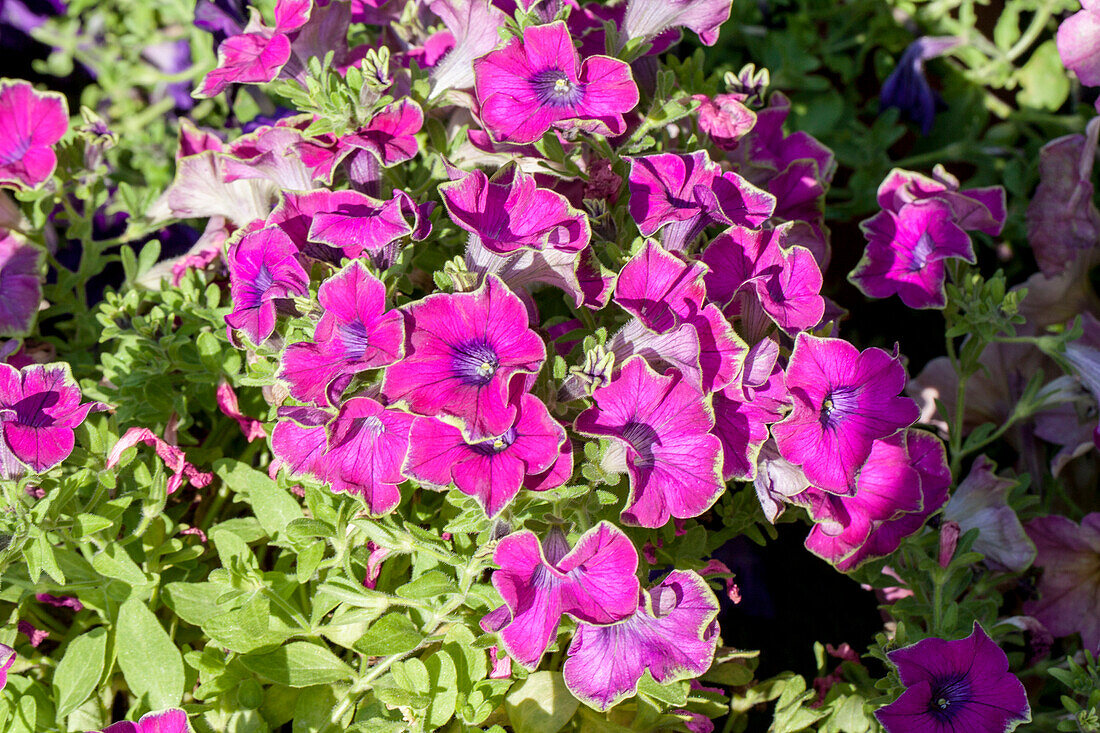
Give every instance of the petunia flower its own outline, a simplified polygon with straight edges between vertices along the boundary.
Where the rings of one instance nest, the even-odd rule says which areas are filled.
[[[705,673],[712,663],[719,634],[717,619],[719,603],[706,581],[694,571],[673,571],[660,583],[644,593],[636,611],[627,619],[611,625],[600,626],[579,622],[562,671],[566,685],[574,696],[597,710],[604,711],[636,693],[638,683],[647,670],[659,685],[696,677]]]
[[[730,16],[732,4],[729,0],[629,0],[622,28],[623,39],[651,38],[670,28],[686,27],[697,34],[704,45],[712,46],[717,42],[720,27]]]
[[[802,468],[813,485],[831,493],[854,494],[856,473],[870,453],[874,440],[886,437],[912,424],[920,414],[911,398],[898,396],[906,384],[905,370],[897,357],[875,347],[859,352],[852,344],[839,339],[814,337],[799,332],[786,372],[787,387],[793,399],[794,409],[784,420],[771,428],[782,456]]]
[[[756,477],[759,452],[769,437],[768,426],[782,419],[783,411],[789,400],[784,373],[778,362],[779,348],[777,342],[771,339],[763,339],[748,350],[739,373],[730,385],[713,396],[713,407],[715,418],[714,434],[720,439],[723,449],[723,477],[726,481],[733,479],[752,480]]]
[[[263,219],[270,213],[278,199],[278,190],[274,182],[266,178],[227,180],[216,150],[208,149],[178,160],[175,179],[152,209],[156,219],[224,217],[240,228],[257,219]]]
[[[453,39],[454,46],[432,71],[433,83],[431,97],[450,89],[467,89],[475,84],[475,60],[494,49],[500,42],[499,29],[505,26],[509,16],[489,0],[433,0],[428,5],[429,9],[442,19]]]
[[[474,61],[475,89],[481,108],[481,117],[487,129],[498,142],[529,143],[539,140],[552,126],[566,130],[578,128],[601,135],[620,135],[627,129],[623,115],[638,105],[639,93],[629,67],[625,62],[605,56],[592,56],[580,62],[565,23],[560,22],[524,28],[522,38],[514,38],[503,47]]]
[[[341,160],[346,160],[346,167],[350,181],[357,190],[377,194],[378,182],[381,177],[381,169],[391,167],[414,157],[419,149],[419,144],[415,136],[422,128],[424,121],[423,111],[417,103],[406,97],[385,107],[374,115],[368,123],[353,133],[343,136],[336,141],[335,152],[329,165],[333,166]],[[308,161],[307,153],[303,150],[303,158]]]
[[[7,680],[8,672],[14,664],[16,656],[15,650],[11,647],[5,644],[0,644],[0,691],[6,686]]]
[[[969,236],[954,223],[951,208],[938,199],[925,199],[901,206],[898,212],[884,210],[860,224],[869,243],[861,260],[849,276],[850,281],[869,297],[884,298],[896,293],[906,305],[912,308],[942,308],[946,306],[944,260],[954,258],[972,263],[976,260]]]
[[[572,551],[560,529],[551,529],[542,542],[530,531],[515,532],[502,539],[494,550],[494,561],[500,568],[492,573],[492,582],[505,603],[482,618],[481,625],[486,631],[499,633],[500,644],[514,660],[527,669],[533,670],[555,637],[562,614],[566,613],[581,621],[597,624],[609,624],[629,617],[638,608],[640,587],[636,574],[638,559],[636,548],[623,532],[608,522],[601,522],[579,537]]]
[[[37,92],[28,81],[0,79],[0,186],[9,186],[19,189],[32,189],[37,187],[53,174],[57,159],[52,147],[64,136],[68,128],[69,111],[65,97],[57,92]]]
[[[188,723],[187,714],[183,709],[174,708],[163,711],[147,713],[137,722],[126,721],[115,723],[107,727],[102,733],[188,733],[191,729]]]
[[[82,423],[90,411],[107,409],[100,403],[81,403],[82,394],[67,363],[59,362],[45,365],[33,364],[18,370],[8,364],[0,364],[0,434],[3,444],[0,449],[6,448],[14,457],[38,474],[56,466],[69,456],[75,444],[74,429]]]
[[[170,444],[147,428],[131,427],[124,433],[107,454],[104,468],[110,470],[119,464],[125,451],[140,444],[146,445],[154,448],[155,452],[173,474],[167,479],[166,492],[170,496],[186,482],[199,489],[209,485],[213,479],[213,473],[200,471],[186,459],[185,453],[177,446]]]
[[[697,262],[688,263],[651,241],[646,241],[642,248],[623,268],[616,282],[614,301],[637,318],[648,328],[661,333],[666,332],[693,318],[701,310],[705,292],[703,277],[707,270],[706,266]]]
[[[403,357],[405,335],[403,318],[397,310],[386,310],[384,284],[371,274],[361,262],[353,262],[323,282],[318,290],[318,300],[324,312],[316,327],[312,341],[292,344],[284,351],[278,376],[289,383],[291,395],[300,400],[320,404],[335,403],[334,396],[340,393],[354,374],[391,365]]]
[[[223,153],[217,154],[227,182],[242,180],[271,180],[281,190],[310,191],[326,181],[323,176],[326,171],[309,166],[301,155],[308,145],[308,140],[297,127],[276,124],[272,126],[262,126],[253,131],[234,140]]]
[[[1053,515],[1037,517],[1024,525],[1029,537],[1034,541],[1037,551],[1034,566],[1043,570],[1038,589],[1040,599],[1025,603],[1024,612],[1039,620],[1057,637],[1080,633],[1084,647],[1096,653],[1100,650],[1100,616],[1096,612],[1096,600],[1100,595],[1100,513],[1091,513],[1083,518],[1079,525],[1064,516]]]
[[[549,470],[559,458],[559,450],[566,437],[564,429],[554,420],[541,400],[529,394],[514,394],[512,401],[517,410],[515,423],[499,436],[471,443],[466,441],[459,429],[433,418],[415,418],[410,435],[410,448],[404,471],[411,477],[426,483],[444,487],[453,482],[460,491],[476,498],[488,517],[495,517],[516,495],[524,483],[525,477]]]
[[[440,293],[429,296],[406,307],[406,357],[386,371],[381,391],[388,399],[405,404],[413,413],[426,416],[449,416],[462,422],[466,435],[472,439],[497,437],[514,424],[516,408],[506,403],[510,378],[517,373],[533,374],[538,372],[546,355],[544,342],[528,326],[528,313],[521,300],[496,277],[489,275],[482,287],[471,293]]]
[[[880,94],[880,104],[883,109],[894,107],[900,110],[902,116],[918,124],[926,137],[931,131],[937,106],[943,104],[929,84],[924,74],[924,63],[945,53],[963,43],[962,38],[948,37],[921,37],[907,47],[893,72],[884,81]]]
[[[775,209],[775,197],[759,189],[734,172],[722,172],[718,164],[710,160],[706,150],[688,154],[664,153],[637,158],[627,158],[631,166],[628,181],[630,193],[629,211],[643,236],[652,236],[662,229],[661,240],[666,249],[675,252],[682,251],[710,224],[736,225],[755,228],[768,219]]]
[[[565,197],[556,192],[538,187],[534,178],[511,165],[507,170],[490,180],[482,170],[475,170],[462,178],[439,185],[439,191],[450,217],[458,226],[479,238],[481,244],[492,253],[505,255],[521,248],[540,250],[549,248],[565,252],[577,252],[587,246],[591,237],[590,224],[584,212],[574,208]]]
[[[228,258],[233,311],[224,318],[228,326],[243,331],[255,345],[261,343],[274,333],[277,301],[308,294],[308,276],[297,259],[298,252],[289,236],[276,226],[246,233],[230,247]]]
[[[37,593],[34,598],[39,602],[57,608],[68,608],[76,612],[83,610],[84,606],[75,596],[57,596],[47,593]]]
[[[1058,29],[1056,39],[1058,52],[1066,68],[1074,72],[1084,86],[1100,86],[1100,41],[1100,5],[1094,0],[1082,0],[1082,9],[1062,22]],[[1100,99],[1096,109],[1100,112]]]
[[[877,193],[877,201],[882,209],[898,213],[904,205],[926,199],[937,199],[947,204],[951,209],[954,223],[964,231],[980,231],[991,236],[997,236],[1002,230],[1006,217],[1005,190],[1000,186],[996,186],[961,190],[959,180],[945,170],[942,165],[936,165],[931,177],[901,169],[893,169],[879,186]]]
[[[897,700],[875,711],[875,716],[888,733],[908,733],[919,731],[930,733],[1006,733],[1031,720],[1030,706],[1023,685],[1009,670],[1008,657],[975,621],[971,635],[964,639],[949,641],[937,638],[930,638],[887,653],[906,689]]]
[[[692,99],[701,103],[696,112],[700,129],[708,134],[715,145],[724,150],[731,150],[736,147],[738,141],[756,125],[757,114],[743,103],[748,96],[740,93],[716,95],[712,98],[704,95],[693,95]]]
[[[712,409],[700,390],[676,371],[660,376],[641,357],[631,357],[624,365],[619,375],[608,384],[594,390],[593,397],[596,404],[580,414],[575,421],[575,431],[583,435],[614,438],[630,478],[630,493],[621,516],[626,524],[655,528],[663,526],[672,517],[684,519],[698,516],[711,507],[725,488],[722,478],[722,452],[720,440],[709,432],[715,426]]]
[[[27,243],[16,233],[0,229],[0,292],[4,293],[0,301],[0,336],[13,336],[25,334],[32,326],[42,298],[41,279],[39,273],[43,253],[39,248]]]
[[[241,412],[237,395],[231,384],[224,380],[219,382],[216,392],[216,401],[219,408],[224,415],[236,421],[249,442],[268,437],[261,420],[248,416]]]
[[[962,533],[977,528],[979,533],[972,546],[973,551],[983,553],[986,564],[996,569],[1021,572],[1030,566],[1036,555],[1035,545],[1028,537],[1015,511],[1008,503],[1008,493],[1017,485],[1017,481],[999,477],[995,473],[996,466],[983,454],[975,460],[966,478],[960,482],[943,511],[944,519],[958,524]]]

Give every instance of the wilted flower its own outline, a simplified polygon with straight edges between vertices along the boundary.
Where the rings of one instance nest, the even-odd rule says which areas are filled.
[[[1066,517],[1055,515],[1037,517],[1026,524],[1026,531],[1038,550],[1033,566],[1044,569],[1038,588],[1039,600],[1025,603],[1025,612],[1039,620],[1056,636],[1065,636],[1080,632],[1084,647],[1096,653],[1100,650],[1100,617],[1097,613],[1096,600],[1100,595],[1100,513],[1090,513],[1078,525]]]
[[[937,105],[942,103],[930,86],[924,74],[924,62],[943,54],[962,44],[962,39],[953,37],[921,37],[908,46],[895,69],[884,82],[880,96],[880,102],[883,109],[893,107],[898,108],[903,116],[920,125],[922,134],[928,135],[932,128]]]
[[[1009,492],[1017,485],[1017,481],[998,477],[995,472],[995,466],[984,454],[974,461],[969,474],[959,485],[944,509],[944,519],[957,523],[962,534],[977,527],[979,533],[971,548],[985,555],[985,562],[993,568],[1022,572],[1030,565],[1036,554],[1035,545],[1028,537],[1015,511],[1007,502]]]
[[[170,495],[183,485],[185,480],[198,489],[209,485],[213,479],[213,474],[200,471],[186,459],[184,452],[177,446],[170,444],[147,428],[132,427],[116,442],[107,455],[104,468],[111,469],[118,465],[125,451],[140,444],[153,447],[157,455],[173,473],[167,480],[166,493]]]
[[[41,279],[39,274],[42,252],[39,248],[27,243],[18,234],[0,229],[0,292],[4,293],[0,301],[0,336],[12,336],[25,334],[34,322],[42,297]]]
[[[11,186],[17,188],[35,188],[51,176],[56,166],[57,158],[52,148],[65,134],[68,128],[68,106],[64,95],[52,92],[37,92],[29,82],[4,80],[0,84],[0,186]]]
[[[919,730],[934,733],[951,733],[957,731],[971,733],[1006,733],[1031,720],[1030,708],[1023,685],[1009,670],[1008,657],[988,636],[982,627],[975,622],[972,634],[964,639],[951,641],[935,638],[925,639],[913,645],[889,652],[888,657],[896,666],[902,682],[907,688],[896,701],[874,712],[887,733],[912,733]]]
[[[514,38],[502,48],[474,61],[476,94],[481,106],[481,117],[488,129],[499,142],[529,143],[537,140],[552,127],[567,129],[580,128],[597,134],[620,135],[626,130],[623,114],[637,106],[639,95],[629,67],[625,62],[605,56],[592,56],[580,62],[564,22],[525,28],[522,38]]]

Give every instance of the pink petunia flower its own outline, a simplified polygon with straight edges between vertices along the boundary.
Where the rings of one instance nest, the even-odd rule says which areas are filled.
[[[16,233],[0,229],[0,292],[4,293],[0,301],[0,336],[12,336],[25,334],[32,326],[42,298],[42,287],[39,272],[43,253],[39,248],[27,243]]]
[[[945,170],[942,165],[937,165],[933,171],[932,177],[901,169],[893,169],[879,186],[876,199],[882,209],[899,213],[904,205],[927,199],[937,199],[948,205],[951,210],[954,223],[965,231],[980,231],[994,237],[1001,232],[1006,218],[1005,190],[999,186],[961,190],[959,180]]]
[[[183,709],[173,708],[164,711],[147,713],[138,722],[122,721],[109,726],[101,733],[189,733],[190,729],[186,713]]]
[[[410,448],[404,471],[411,477],[440,487],[453,483],[462,492],[476,498],[488,517],[495,517],[517,495],[527,476],[549,470],[558,459],[560,447],[566,439],[565,431],[551,416],[545,405],[537,398],[528,394],[513,394],[512,403],[517,406],[516,422],[500,436],[472,443],[466,441],[460,430],[433,418],[416,418],[410,432]]]
[[[28,365],[19,370],[7,364],[0,364],[0,452],[10,451],[11,455],[38,474],[55,467],[71,454],[75,443],[74,429],[82,423],[90,411],[107,409],[100,403],[81,403],[81,392],[67,363],[61,362],[45,365]]]
[[[312,341],[289,345],[282,355],[279,377],[289,382],[291,395],[300,400],[325,404],[335,404],[337,396],[354,374],[394,364],[403,357],[405,335],[403,318],[397,310],[386,310],[384,285],[359,262],[353,262],[321,284],[317,298],[325,311],[316,327]]]
[[[1082,9],[1062,22],[1058,29],[1056,39],[1058,52],[1065,67],[1075,73],[1084,86],[1100,86],[1100,18],[1100,4],[1095,0],[1082,0]],[[1100,112],[1100,99],[1096,109]]]
[[[11,647],[4,644],[0,644],[0,691],[6,686],[8,673],[11,668],[14,664],[16,657],[16,651]]]
[[[34,189],[53,175],[57,160],[52,147],[67,133],[69,113],[66,99],[59,93],[36,91],[30,83],[22,80],[1,80],[0,85],[0,186],[9,186],[19,189]]]
[[[815,337],[799,333],[786,372],[787,387],[793,399],[794,409],[784,420],[771,428],[782,457],[802,467],[812,484],[828,492],[844,494],[854,494],[856,474],[870,453],[873,441],[891,435],[913,423],[920,413],[913,399],[898,396],[907,382],[904,368],[897,357],[874,347],[860,353],[852,344],[839,339]]]
[[[523,38],[514,38],[502,48],[474,61],[475,89],[481,108],[481,117],[490,133],[500,142],[525,143],[535,142],[552,127],[567,129],[580,128],[596,134],[619,135],[627,129],[623,116],[638,104],[639,94],[629,67],[625,62],[605,56],[592,56],[580,62],[565,24],[560,22],[524,28]]]
[[[651,241],[646,241],[642,248],[623,268],[616,282],[614,301],[640,320],[647,328],[662,333],[679,326],[681,322],[689,321],[701,310],[705,291],[703,279],[707,267],[697,262],[688,263]]]
[[[492,582],[505,603],[481,619],[483,630],[499,633],[500,644],[514,660],[527,669],[533,670],[555,637],[562,614],[566,613],[581,621],[597,624],[609,624],[628,617],[638,608],[640,587],[636,574],[638,559],[635,547],[622,531],[607,522],[601,522],[580,536],[571,551],[562,530],[552,528],[542,542],[529,530],[513,533],[501,540],[494,551],[494,562],[500,567],[492,574]]]
[[[703,45],[712,46],[717,42],[720,27],[730,16],[732,4],[729,0],[629,0],[621,31],[626,39],[641,38],[651,38],[670,28],[685,27],[698,34]]]
[[[684,519],[698,516],[711,507],[725,488],[722,478],[722,451],[720,441],[710,432],[714,426],[713,412],[700,390],[675,371],[659,376],[642,358],[632,357],[627,361],[619,375],[608,384],[596,389],[593,394],[596,405],[582,412],[575,421],[575,431],[584,435],[615,438],[613,447],[630,477],[630,494],[621,515],[624,523],[646,527],[661,527],[672,517]]]
[[[700,129],[708,134],[717,146],[724,150],[730,150],[736,147],[738,141],[754,127],[757,119],[756,113],[744,104],[746,94],[720,94],[710,98],[704,95],[693,95],[692,99],[701,103],[696,112]]]
[[[466,435],[473,440],[501,436],[515,421],[516,408],[507,401],[510,378],[517,373],[533,374],[538,372],[546,355],[545,344],[528,326],[528,315],[524,304],[497,277],[489,275],[482,287],[471,293],[440,293],[431,295],[406,307],[406,357],[387,369],[381,390],[388,399],[403,403],[414,413],[426,416],[448,416],[462,421]]]
[[[784,372],[778,362],[779,346],[773,339],[764,339],[750,348],[744,359],[742,369],[733,382],[712,397],[715,420],[714,434],[720,439],[723,449],[723,478],[728,479],[754,480],[756,476],[759,454],[769,435],[768,426],[780,420],[789,401]]]
[[[222,413],[236,421],[249,442],[268,437],[261,420],[246,415],[241,412],[237,395],[231,384],[226,381],[220,381],[216,391],[216,401]]]
[[[58,608],[68,608],[76,612],[83,610],[84,606],[75,596],[57,596],[47,593],[38,593],[35,597],[37,601]]]
[[[298,252],[289,236],[276,226],[262,229],[245,233],[230,249],[228,258],[233,310],[225,319],[228,326],[243,331],[255,345],[261,343],[274,333],[277,301],[308,294],[308,276],[297,259]]]
[[[896,293],[907,306],[913,308],[942,308],[946,306],[944,260],[955,258],[974,263],[976,259],[969,236],[953,222],[953,213],[947,204],[937,199],[923,199],[902,206],[897,213],[886,209],[860,224],[869,243],[861,260],[849,276],[850,281],[869,297],[884,298]]]
[[[634,614],[617,624],[598,626],[580,621],[562,671],[567,686],[574,696],[597,710],[604,711],[636,693],[638,683],[647,670],[659,685],[702,675],[711,666],[719,635],[717,619],[720,604],[704,579],[694,571],[673,571],[659,584],[643,593]]]
[[[1057,637],[1080,633],[1084,647],[1096,653],[1100,650],[1100,617],[1096,612],[1096,598],[1100,596],[1100,513],[1090,513],[1078,524],[1063,516],[1053,515],[1034,518],[1024,527],[1038,550],[1034,565],[1044,570],[1038,587],[1039,599],[1025,604],[1025,612],[1039,620]]]

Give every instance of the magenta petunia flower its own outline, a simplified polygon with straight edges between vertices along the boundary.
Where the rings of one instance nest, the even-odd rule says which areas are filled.
[[[898,213],[905,204],[930,198],[942,201],[951,209],[954,223],[965,231],[980,231],[994,237],[1001,232],[1007,215],[1004,188],[997,186],[961,190],[959,180],[946,171],[942,165],[936,165],[931,178],[918,173],[901,169],[893,169],[879,186],[876,199],[882,209]]]
[[[889,659],[897,668],[899,677],[906,689],[897,700],[875,711],[875,716],[888,733],[914,733],[918,731],[930,733],[1006,733],[1031,720],[1030,706],[1023,685],[1009,670],[1008,657],[975,621],[971,636],[950,642],[937,638],[928,638],[907,647],[888,652]]]
[[[14,232],[6,232],[0,229],[0,290],[3,294],[0,304],[0,336],[12,336],[25,334],[33,325],[42,297],[41,279],[39,275],[42,253],[40,249],[26,242]]]
[[[870,453],[873,441],[891,435],[913,423],[919,417],[919,410],[911,398],[897,396],[906,386],[905,370],[897,357],[875,347],[859,352],[852,344],[839,339],[815,337],[799,333],[786,372],[787,385],[795,408],[784,420],[771,428],[783,458],[802,467],[812,484],[831,493],[854,494],[856,474]]]
[[[451,35],[454,46],[435,67],[432,72],[433,82],[431,97],[450,89],[467,89],[475,84],[475,59],[493,50],[500,42],[499,29],[505,26],[509,16],[489,0],[433,0],[428,5],[429,9],[441,18]]]
[[[30,83],[22,80],[1,80],[0,85],[0,186],[9,186],[19,189],[34,189],[53,174],[57,160],[52,147],[67,133],[69,112],[66,100],[60,93],[36,91]]]
[[[597,710],[606,710],[636,693],[638,683],[647,669],[659,685],[701,676],[711,666],[719,634],[717,619],[719,603],[706,581],[694,571],[673,571],[659,584],[645,592],[634,614],[619,623],[603,626],[579,622],[562,671],[566,685],[574,696]]]
[[[701,103],[696,112],[700,129],[708,134],[717,146],[724,150],[731,150],[737,146],[738,141],[754,127],[757,119],[756,113],[744,104],[746,94],[736,93],[734,94],[719,94],[711,98],[704,95],[693,95],[692,99]]]
[[[113,724],[105,729],[102,733],[189,733],[190,729],[186,713],[183,709],[174,708],[159,712],[152,712],[142,716],[140,720],[136,722],[125,721]]]
[[[0,435],[6,448],[14,457],[38,474],[55,467],[71,454],[75,443],[74,429],[82,423],[90,411],[106,409],[101,403],[81,403],[82,394],[67,363],[60,362],[46,365],[33,364],[18,370],[7,364],[0,364]]]
[[[208,150],[182,158],[177,165],[175,178],[158,203],[178,218],[201,218],[221,216],[242,227],[267,216],[277,200],[278,192],[274,183],[267,179],[244,179],[227,182],[223,168],[214,150]]]
[[[630,193],[629,211],[644,236],[651,236],[663,229],[661,236],[663,245],[671,251],[682,251],[710,224],[717,223],[755,228],[768,219],[775,209],[775,198],[733,172],[722,173],[718,164],[711,161],[705,150],[689,154],[665,153],[636,158],[627,158],[631,165],[628,181]]]
[[[475,89],[481,108],[481,117],[487,129],[498,142],[532,143],[553,127],[568,129],[580,128],[596,134],[619,135],[627,129],[623,114],[632,110],[639,102],[639,93],[629,67],[625,62],[605,56],[592,56],[580,63],[565,23],[560,22],[524,28],[523,38],[514,38],[503,47],[474,61]]]
[[[360,150],[375,157],[382,167],[389,167],[411,159],[416,155],[419,146],[415,136],[422,128],[424,121],[423,110],[414,100],[403,98],[387,106],[374,115],[368,124],[354,132],[339,139],[336,145],[339,151]]]
[[[224,318],[229,327],[243,331],[253,343],[260,344],[274,332],[277,301],[308,294],[308,276],[297,259],[298,252],[289,236],[278,227],[269,227],[245,233],[230,249],[228,258],[233,311]]]
[[[1095,0],[1082,0],[1082,9],[1062,22],[1058,29],[1056,39],[1058,52],[1065,67],[1075,73],[1084,86],[1100,86],[1100,27],[1100,4]],[[1100,100],[1096,109],[1100,112]]]
[[[496,276],[487,276],[485,284],[473,293],[440,293],[431,295],[406,307],[406,357],[386,371],[382,390],[388,399],[404,403],[414,413],[426,416],[448,416],[462,421],[466,435],[474,440],[501,436],[515,421],[516,408],[507,402],[509,381],[515,373],[538,373],[546,354],[545,346],[537,334],[528,327],[528,313],[522,302]]]
[[[504,255],[521,248],[540,250],[549,248],[565,252],[578,252],[588,245],[591,235],[588,217],[581,211],[572,207],[567,199],[559,193],[538,187],[533,176],[524,173],[514,166],[510,166],[491,181],[482,170],[475,170],[460,179],[439,185],[439,192],[451,218],[458,226],[479,238],[482,245],[493,253]]]
[[[710,432],[714,426],[714,417],[709,402],[697,387],[686,380],[676,371],[660,376],[640,356],[628,359],[619,375],[608,384],[596,389],[593,395],[596,405],[582,412],[575,421],[575,430],[581,434],[615,439],[630,477],[630,494],[621,516],[626,524],[655,528],[663,526],[671,516],[682,519],[698,516],[711,507],[725,488],[722,478],[722,451],[720,441]]]
[[[924,199],[902,206],[898,212],[884,210],[860,224],[869,243],[860,262],[848,277],[868,297],[885,298],[896,293],[906,305],[912,308],[942,308],[946,305],[944,260],[952,258],[962,259],[973,264],[976,260],[969,236],[953,222],[953,215],[949,205],[937,199]]]
[[[1054,515],[1037,517],[1026,524],[1026,531],[1036,545],[1037,553],[1034,565],[1044,570],[1038,587],[1039,599],[1025,604],[1025,612],[1039,620],[1056,636],[1066,636],[1080,632],[1084,647],[1095,653],[1100,652],[1100,617],[1097,613],[1096,599],[1100,596],[1100,513],[1090,513],[1078,524],[1063,516]]]
[[[14,664],[16,657],[16,651],[11,647],[4,644],[0,644],[0,690],[3,690],[6,685],[7,681],[8,672]]]
[[[729,19],[732,5],[731,0],[630,0],[627,7],[622,29],[625,39],[651,38],[670,28],[685,27],[698,34],[703,45],[712,46],[717,42],[720,26]]]
[[[282,355],[279,377],[289,382],[291,395],[300,400],[322,404],[336,404],[336,398],[354,374],[391,365],[403,357],[405,335],[403,318],[397,310],[386,310],[384,284],[371,274],[361,262],[353,262],[322,283],[318,292],[318,300],[325,311],[316,327],[312,341],[289,345]]]
[[[240,180],[270,180],[281,190],[308,191],[318,187],[315,179],[324,181],[324,175],[332,173],[321,166],[310,166],[303,157],[303,152],[309,149],[310,145],[300,129],[286,125],[262,127],[233,141],[226,152],[216,154],[228,183]]]
[[[500,541],[494,553],[494,562],[500,567],[492,574],[492,582],[505,603],[482,618],[482,629],[499,634],[500,644],[514,660],[529,670],[533,670],[555,637],[562,614],[567,613],[580,621],[596,624],[614,623],[632,615],[638,607],[640,587],[636,574],[638,559],[636,548],[623,532],[608,522],[601,522],[578,538],[572,551],[560,529],[551,529],[542,542],[530,531],[515,532]]]
[[[688,263],[651,241],[646,241],[642,248],[623,268],[616,282],[614,301],[640,320],[647,328],[664,333],[691,319],[701,310],[705,291],[703,279],[707,267],[697,262]]]
[[[712,397],[715,420],[714,433],[723,445],[723,475],[725,479],[753,480],[756,476],[758,455],[769,434],[768,426],[780,420],[789,401],[783,370],[778,363],[779,347],[773,339],[764,339],[750,348],[744,359],[742,369],[733,382]]]
[[[558,459],[560,447],[566,439],[565,430],[551,416],[545,405],[537,398],[528,394],[513,394],[512,403],[516,406],[517,414],[515,423],[499,436],[472,443],[467,442],[459,429],[433,418],[415,418],[410,435],[410,448],[404,471],[411,477],[441,488],[453,483],[460,491],[476,498],[489,518],[495,517],[518,493],[526,477],[548,471]]]

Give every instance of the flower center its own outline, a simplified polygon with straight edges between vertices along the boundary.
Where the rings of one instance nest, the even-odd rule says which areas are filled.
[[[659,437],[656,431],[647,424],[633,421],[627,423],[622,430],[622,438],[628,442],[637,454],[633,462],[636,467],[647,468],[654,466],[655,460],[652,447],[659,442]]]
[[[938,681],[933,687],[929,701],[929,711],[939,722],[948,722],[969,700],[970,685],[965,675],[955,675]]]
[[[490,382],[499,368],[498,356],[492,346],[483,340],[475,340],[454,348],[452,363],[455,374],[464,384],[472,386],[484,386]]]
[[[30,428],[45,428],[55,425],[56,419],[45,411],[60,402],[59,393],[47,391],[33,394],[22,399],[10,407],[16,413],[14,423]]]
[[[362,358],[370,346],[369,337],[366,326],[360,321],[356,320],[350,323],[341,325],[339,329],[347,358],[352,359]]]
[[[834,426],[856,412],[858,408],[858,400],[859,392],[858,388],[851,386],[843,386],[834,389],[828,393],[822,403],[820,417],[822,424],[827,427]]]
[[[928,263],[932,255],[935,248],[935,243],[930,234],[926,230],[918,239],[916,244],[911,253],[908,268],[909,272],[918,272],[924,268]]]
[[[0,154],[0,163],[5,165],[14,163],[20,161],[25,155],[31,147],[31,138],[16,140],[14,146],[8,151]]]
[[[482,455],[491,456],[501,453],[513,444],[518,436],[514,426],[497,438],[478,442],[471,445],[472,450]]]
[[[274,277],[268,268],[266,264],[262,264],[254,280],[254,285],[259,292],[264,293],[271,287],[274,282]]]
[[[564,72],[558,69],[547,69],[535,74],[531,79],[531,86],[540,104],[556,107],[570,107],[576,105],[583,98],[583,87],[576,83],[572,82]]]

